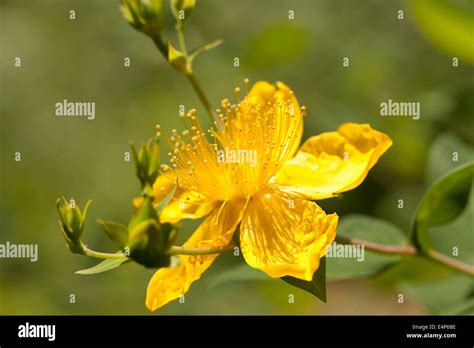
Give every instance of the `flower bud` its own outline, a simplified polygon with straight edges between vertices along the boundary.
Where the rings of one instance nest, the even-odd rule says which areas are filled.
[[[196,3],[196,0],[171,0],[171,9],[176,20],[179,26],[183,27],[186,20],[187,20],[191,12],[194,8]]]
[[[83,232],[88,210],[92,201],[89,199],[82,213],[80,209],[75,203],[74,200],[67,202],[64,197],[62,199],[58,199],[56,203],[60,219],[59,223],[64,237],[69,248],[72,252],[81,253],[82,249],[80,240]]]
[[[120,7],[123,15],[132,27],[139,31],[140,31],[153,38],[158,37],[164,25],[165,7],[164,0],[122,0]]]
[[[147,267],[168,267],[171,262],[171,256],[167,252],[176,238],[178,231],[177,226],[172,224],[167,223],[163,224],[159,223],[157,212],[153,206],[152,197],[146,197],[142,205],[131,220],[128,229],[130,233],[128,239],[126,247],[129,249],[129,255],[134,261]]]
[[[152,186],[159,174],[160,158],[160,152],[159,143],[153,139],[149,139],[146,143],[141,146],[138,151],[136,149],[132,143],[131,148],[136,168],[136,174],[143,188],[148,186]]]
[[[176,236],[177,230],[170,223],[160,224],[156,220],[150,219],[144,221],[139,224],[131,231],[127,247],[129,248],[130,256],[134,261],[147,267],[153,268],[168,267],[171,263],[171,254],[166,254]]]

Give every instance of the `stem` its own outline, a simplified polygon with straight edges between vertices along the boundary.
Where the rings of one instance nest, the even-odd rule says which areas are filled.
[[[427,233],[428,231],[428,225],[426,221],[422,220],[421,221],[417,221],[416,226],[415,243],[420,250],[421,254],[451,269],[459,271],[471,276],[474,276],[474,266],[468,264],[450,257],[446,255],[435,250],[431,245],[431,243]]]
[[[474,267],[466,263],[454,259],[432,249],[420,250],[411,245],[397,246],[399,245],[389,245],[381,244],[360,239],[337,236],[335,241],[342,244],[363,245],[366,249],[383,254],[410,255],[420,254],[454,270],[459,271],[471,276],[474,276]]]
[[[366,249],[380,253],[385,254],[411,255],[417,254],[417,249],[413,246],[409,245],[405,245],[401,246],[397,245],[388,245],[377,243],[355,238],[351,238],[339,236],[336,237],[336,242],[342,244],[363,245]]]
[[[169,254],[182,255],[205,255],[216,254],[220,253],[224,251],[233,249],[236,246],[232,244],[227,244],[229,245],[215,247],[205,248],[191,248],[179,246],[171,246],[168,252]],[[120,259],[127,258],[127,256],[121,252],[115,253],[108,253],[100,252],[92,250],[85,246],[83,246],[83,251],[84,255],[91,257],[102,259]]]
[[[166,45],[163,42],[161,38],[162,37],[156,37],[151,39],[153,40],[153,41],[157,47],[160,52],[166,60],[167,62],[168,60],[168,49]]]
[[[205,248],[190,248],[179,246],[173,246],[169,249],[168,253],[172,254],[181,255],[203,255],[216,254],[220,253],[224,251],[233,249],[236,246],[232,244],[227,244],[229,245],[224,246]]]
[[[218,129],[222,129],[221,123],[219,119],[215,113],[213,113],[210,103],[204,93],[193,72],[189,73],[191,74],[185,74],[185,75],[191,84],[193,88],[210,117],[212,122],[217,124]]]
[[[120,259],[127,258],[127,256],[121,252],[117,253],[107,253],[99,252],[92,250],[85,246],[83,246],[84,255],[101,259]]]
[[[197,80],[192,69],[192,61],[189,57],[187,53],[186,43],[185,45],[184,31],[180,27],[176,27],[180,47],[189,65],[190,72],[184,74],[192,86],[200,101],[203,105],[206,111],[210,117],[212,123],[216,123],[218,130],[222,129],[221,121],[213,111],[210,103]],[[154,37],[153,41],[167,62],[168,60],[168,49],[160,37]]]
[[[441,253],[432,249],[428,249],[423,251],[427,256],[441,264],[442,264],[454,270],[460,271],[470,276],[474,276],[474,267],[468,264],[461,261],[456,260]]]
[[[183,53],[186,57],[188,57],[187,50],[185,42],[184,31],[181,25],[179,24],[177,24],[176,28],[177,32],[178,40],[180,47]]]

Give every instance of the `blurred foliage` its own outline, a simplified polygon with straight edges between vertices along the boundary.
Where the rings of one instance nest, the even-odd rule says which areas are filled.
[[[472,291],[474,290],[472,280],[465,276],[458,274],[422,282],[402,282],[401,289],[414,299],[424,304],[433,311],[441,314],[444,312],[449,313],[449,309],[453,311],[449,314],[474,314],[474,308],[472,305],[473,296]],[[471,306],[465,306],[467,302],[470,302]],[[456,307],[460,307],[458,310]]]
[[[474,63],[474,45],[473,41],[474,13],[474,5],[472,1],[464,1],[465,6],[461,6],[454,1],[440,0],[419,0],[415,1],[410,1],[411,8],[418,24],[425,34],[433,43],[452,56],[464,59],[470,63]]]
[[[432,184],[437,179],[454,169],[460,166],[474,161],[474,148],[463,142],[456,136],[450,133],[442,133],[434,140],[429,150],[426,174],[426,181],[427,185]]]
[[[250,68],[259,69],[270,69],[279,64],[291,62],[296,57],[302,54],[307,46],[307,34],[305,30],[291,23],[285,23],[266,28],[251,38],[243,53],[243,63]]]
[[[430,186],[422,199],[413,219],[414,227],[413,231],[415,240],[423,248],[432,248],[442,253],[471,265],[474,264],[474,237],[472,224],[474,220],[474,191],[472,187],[473,179],[472,148],[461,142],[454,134],[444,133],[434,140],[430,150],[426,176],[427,184],[435,178],[439,179]],[[417,301],[423,304],[433,312],[441,314],[474,314],[474,279],[464,274],[454,272],[432,262],[425,260],[426,264],[420,264],[419,260],[415,258],[399,265],[398,269],[384,278],[399,284],[399,288]]]
[[[81,256],[71,257],[58,231],[54,201],[63,194],[84,203],[90,197],[95,201],[89,220],[104,217],[122,222],[133,213],[132,200],[141,189],[135,180],[133,164],[123,159],[130,140],[141,142],[154,133],[154,123],[159,122],[165,132],[181,127],[177,106],[197,107],[204,123],[208,122],[198,100],[182,76],[169,68],[149,39],[132,30],[120,15],[118,0],[0,0],[0,74],[3,88],[1,95],[0,242],[38,243],[39,261],[2,259],[0,270],[0,314],[148,314],[144,304],[146,286],[154,271],[131,263],[107,273],[86,277],[74,274],[77,269],[91,267],[95,262]],[[305,137],[336,129],[341,122],[366,122],[390,135],[395,143],[361,186],[340,198],[317,202],[328,212],[336,211],[342,218],[339,233],[357,233],[345,230],[351,214],[372,215],[374,224],[402,243],[401,231],[408,235],[412,216],[426,188],[438,178],[472,158],[474,126],[473,67],[469,64],[472,44],[461,42],[463,22],[451,19],[460,11],[439,11],[438,0],[432,7],[423,0],[417,10],[402,0],[377,1],[329,0],[248,0],[235,1],[199,0],[186,27],[190,48],[220,38],[225,42],[196,61],[195,70],[214,106],[247,78],[255,80],[283,81],[293,88],[301,104],[308,106],[309,115],[305,120]],[[241,258],[223,254],[186,296],[186,304],[175,302],[160,310],[158,314],[416,314],[432,311],[439,313],[472,313],[473,280],[419,257],[401,260],[395,264],[385,257],[375,263],[392,265],[373,280],[340,280],[329,283],[327,305],[281,281],[223,282],[208,290],[217,277],[224,277],[241,264]],[[429,236],[442,252],[450,253],[454,240],[461,241],[460,258],[472,261],[472,219],[466,215],[471,205],[449,224],[464,223],[460,226],[444,225],[429,230]],[[54,116],[54,103],[64,100],[96,102],[96,120],[61,118]],[[388,99],[421,102],[421,119],[379,117],[379,104]],[[117,249],[95,225],[89,224],[88,241],[99,249],[113,252]],[[463,8],[466,16],[472,15],[472,1],[452,1],[442,3]],[[183,224],[183,239],[199,224],[194,221]],[[460,66],[455,68],[446,53],[460,56]],[[404,304],[396,303],[400,290],[407,295]],[[350,57],[350,68],[342,67],[342,57]],[[14,68],[14,57],[21,57],[22,68]],[[445,24],[434,29],[433,15]],[[399,9],[405,10],[405,20],[396,19]],[[459,152],[459,162],[452,162],[452,151]],[[288,304],[288,293],[295,294],[295,304]],[[76,10],[76,20],[68,19],[70,9]],[[16,151],[21,152],[22,162],[13,161]],[[131,67],[124,68],[124,57],[130,57]],[[288,10],[295,11],[295,20],[288,20]],[[397,209],[397,200],[404,199],[404,209]],[[163,30],[165,35],[171,35],[168,21]],[[241,58],[238,69],[232,64],[235,57]],[[328,258],[328,275],[335,263]],[[76,302],[70,303],[70,294],[75,294]],[[264,273],[254,270],[254,278]],[[166,159],[167,148],[160,151]]]

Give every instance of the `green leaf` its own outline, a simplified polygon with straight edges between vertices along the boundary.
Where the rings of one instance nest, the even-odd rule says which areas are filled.
[[[88,200],[81,215],[81,224],[79,228],[82,230],[84,229],[85,221],[87,217],[92,201],[93,200]]]
[[[135,167],[136,166],[138,166],[138,164],[139,163],[137,150],[135,146],[132,142],[129,142],[130,147],[134,163],[135,163]],[[137,171],[138,169],[138,167],[137,167]]]
[[[355,238],[388,245],[408,245],[407,240],[403,232],[397,227],[392,224],[376,218],[362,215],[349,215],[344,217],[340,220],[337,232],[336,241],[332,244],[331,249],[326,255],[327,261],[327,276],[329,281],[343,279],[366,277],[379,273],[400,260],[402,258],[398,255],[390,255],[377,253],[364,248],[351,245],[344,245],[337,242],[338,237]]]
[[[81,270],[74,272],[77,274],[87,275],[96,274],[108,271],[118,267],[123,263],[129,260],[129,259],[125,257],[121,259],[107,259],[92,267],[87,269]]]
[[[443,225],[430,227],[427,232],[428,237],[434,249],[444,254],[459,260],[468,264],[474,264],[474,241],[472,224],[474,220],[474,186],[471,185],[469,201],[461,214],[452,221]]]
[[[204,52],[212,49],[217,47],[223,43],[223,41],[221,40],[216,40],[214,41],[203,45],[198,47],[191,52],[189,56],[190,60],[192,60],[198,56],[200,54]]]
[[[327,297],[326,296],[326,258],[324,257],[320,259],[320,263],[319,267],[315,272],[311,281],[307,281],[299,279],[289,276],[282,277],[281,279],[293,286],[297,287],[308,292],[312,294],[321,300],[321,301],[326,302]]]
[[[127,227],[117,222],[100,220],[98,222],[99,224],[107,235],[113,242],[118,248],[122,250],[126,245],[128,240],[128,235],[129,235]]]
[[[433,142],[429,150],[426,174],[427,172],[427,183],[430,185],[437,179],[446,173],[462,165],[474,161],[474,149],[470,146],[464,143],[456,136],[450,133],[444,133],[437,137]]]
[[[443,224],[451,221],[461,213],[467,203],[474,171],[474,163],[468,163],[453,170],[436,181],[427,191],[424,195],[420,203],[415,216],[413,228],[414,236],[417,242],[424,243],[424,234],[428,227]]]
[[[467,243],[467,249],[472,245],[472,220],[469,221],[467,228],[469,231],[467,235],[462,233],[455,224],[455,230],[449,228],[445,229],[444,234],[432,235],[433,227],[448,223],[455,219],[464,209],[467,205],[471,189],[474,172],[474,163],[468,163],[453,170],[435,182],[428,190],[423,197],[415,214],[414,222],[412,230],[412,238],[415,244],[422,250],[437,250],[444,253],[447,257],[457,258],[459,255],[454,254],[454,249],[448,250],[444,249],[445,244],[450,244],[460,249],[464,238]],[[452,241],[458,241],[453,244],[445,242],[446,238]],[[461,229],[464,228],[461,222]]]
[[[415,19],[420,28],[426,36],[435,46],[451,56],[454,56],[474,64],[473,26],[474,28],[474,15],[465,9],[455,5],[454,1],[438,0],[418,0],[409,2]]]
[[[155,211],[157,212],[158,216],[161,215],[162,212],[174,195],[176,191],[177,187],[177,183],[176,183],[170,192],[155,206]]]

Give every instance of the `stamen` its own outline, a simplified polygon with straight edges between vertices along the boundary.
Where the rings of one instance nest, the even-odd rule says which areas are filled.
[[[241,101],[240,94],[241,91],[240,87],[236,87],[234,90],[236,94],[236,98],[239,103]]]
[[[307,116],[307,110],[306,106],[301,106],[301,107],[300,109],[303,117]]]

